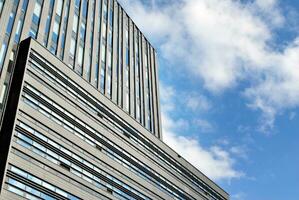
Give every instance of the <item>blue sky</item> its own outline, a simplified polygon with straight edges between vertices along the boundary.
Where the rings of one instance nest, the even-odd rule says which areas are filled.
[[[150,1],[134,0],[119,0],[122,5],[158,51],[160,72],[160,86],[164,141],[230,193],[232,200],[297,200],[299,195],[299,131],[299,0],[293,0],[172,0],[154,0]]]

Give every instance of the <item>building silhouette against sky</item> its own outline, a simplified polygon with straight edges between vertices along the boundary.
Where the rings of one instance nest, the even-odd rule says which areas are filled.
[[[222,199],[229,199],[228,194],[170,148],[162,140],[159,98],[157,57],[155,50],[122,8],[116,0],[0,0],[0,67],[1,71],[0,86],[1,121],[0,144],[0,199],[89,199]]]

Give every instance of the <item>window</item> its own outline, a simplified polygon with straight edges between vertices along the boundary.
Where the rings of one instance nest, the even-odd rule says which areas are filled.
[[[9,18],[8,25],[7,26],[6,33],[11,33],[12,27],[13,27],[13,23],[15,15],[15,13],[11,12]]]
[[[96,63],[95,69],[95,73],[94,82],[97,88],[98,88],[98,83],[99,69],[99,63]]]
[[[50,0],[49,9],[47,18],[45,31],[44,35],[44,39],[43,44],[45,46],[47,46],[49,34],[50,33],[49,29],[50,29],[51,20],[53,11],[54,4],[54,0]]]
[[[36,39],[38,28],[39,27],[40,17],[42,4],[42,0],[36,0],[34,8],[33,16],[32,19],[32,23],[30,29],[29,36],[30,36],[35,39]]]
[[[22,12],[18,22],[16,33],[15,38],[15,43],[19,43],[20,37],[21,32],[23,27],[25,15],[25,13],[27,9],[28,4],[28,0],[24,0],[23,3],[22,8]]]
[[[1,16],[3,6],[5,1],[6,0],[0,0],[0,14]]]
[[[109,28],[108,39],[108,43],[110,48],[112,48],[112,39],[113,41],[112,37],[113,37],[111,28]]]
[[[67,25],[68,21],[69,9],[69,0],[67,0],[66,6],[65,10],[66,10],[64,14],[63,23],[63,27],[61,39],[62,43],[61,41],[61,51],[59,57],[60,55],[60,59],[62,59],[64,55],[65,38],[66,34],[65,32],[66,32]]]
[[[59,16],[61,16],[62,12],[63,0],[58,0],[56,11],[56,14]]]
[[[75,11],[73,23],[73,27],[72,29],[73,31],[71,41],[71,46],[69,54],[70,58],[69,63],[70,66],[74,66],[75,61],[74,57],[75,59],[75,54],[77,42],[77,35],[79,19],[79,15]]]
[[[74,38],[71,38],[70,50],[70,54],[74,59],[75,49],[76,42]]]
[[[80,0],[75,0],[75,8],[78,9],[79,9],[80,5]]]
[[[100,90],[103,94],[104,93],[105,87],[105,64],[106,63],[102,62],[101,70],[101,74],[99,75],[101,75],[100,80]]]
[[[106,40],[106,24],[104,23],[102,28],[103,28],[102,32],[103,40]]]
[[[52,41],[57,42],[58,38],[59,30],[59,23],[55,20],[53,27],[53,34],[52,38],[53,36]]]
[[[42,180],[24,171],[13,166],[11,166],[11,172],[20,175],[26,179],[27,181],[23,183],[13,178],[8,178],[8,182],[9,186],[13,189],[9,189],[9,191],[33,200],[37,199],[41,199],[31,196],[31,194],[42,198],[48,200],[53,200],[55,199],[51,197],[44,193],[37,190],[37,189],[30,187],[32,186],[26,185],[28,180],[33,182],[37,184],[54,192],[55,193],[65,197],[72,200],[79,200],[78,198],[73,196],[73,195],[62,190],[57,187]],[[21,189],[25,192],[18,192],[21,191],[17,189]]]
[[[41,4],[38,2],[36,2],[34,9],[33,17],[33,21],[36,25],[37,24],[39,23],[39,19],[41,11]]]
[[[109,13],[109,24],[111,28],[113,24],[113,3],[112,3]]]
[[[82,75],[82,71],[83,61],[83,46],[81,45],[79,46],[78,55],[78,67],[77,71],[79,75]]]
[[[88,8],[86,7],[88,7],[88,3],[87,0],[84,0],[83,3],[83,18],[87,18],[87,12]]]
[[[79,18],[77,14],[75,14],[73,22],[73,32],[77,33],[75,32],[77,32],[78,22],[78,18]]]
[[[1,92],[0,99],[0,104],[2,104],[4,100],[4,97],[6,92],[7,86],[7,84],[4,84]]]
[[[6,43],[3,43],[1,47],[0,54],[0,66],[2,66],[4,59],[4,55],[6,51],[7,45]],[[2,67],[1,68],[2,70]]]
[[[101,52],[102,50],[101,59],[104,63],[106,59],[106,48],[105,44],[102,44],[102,47]]]

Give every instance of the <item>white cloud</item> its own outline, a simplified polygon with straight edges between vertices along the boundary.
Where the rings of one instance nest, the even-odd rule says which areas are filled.
[[[292,121],[296,116],[297,115],[296,112],[291,112],[289,115],[289,120]]]
[[[160,84],[160,94],[161,104],[165,106],[162,107],[162,109],[164,112],[173,110],[175,108],[175,104],[170,100],[174,97],[175,93],[175,92],[173,88],[168,86],[164,86],[163,84]]]
[[[248,159],[248,151],[247,147],[243,146],[232,146],[230,149],[230,151],[232,154],[244,159]]]
[[[201,145],[199,141],[195,138],[184,136],[180,133],[188,132],[190,123],[182,118],[176,119],[172,117],[172,112],[177,112],[174,106],[176,99],[174,98],[178,92],[171,87],[162,84],[161,90],[162,104],[162,108],[163,140],[183,157],[204,173],[206,175],[214,180],[229,180],[233,178],[241,178],[244,174],[234,168],[235,161],[232,157],[232,153],[229,152],[217,145],[210,147],[206,148]],[[211,124],[207,121],[203,119],[197,119],[192,122],[197,124],[197,126],[200,127],[201,131],[209,131],[213,128]]]
[[[200,131],[205,133],[210,132],[214,130],[214,126],[208,121],[203,119],[197,119],[193,121],[194,125],[196,125],[199,129]]]
[[[180,136],[178,132],[176,132],[177,128],[177,125],[167,114],[163,113],[162,117],[163,127],[163,137],[165,142],[187,160],[200,170],[206,175],[210,178],[214,180],[221,180],[226,179],[239,178],[243,176],[243,173],[234,169],[234,160],[231,156],[231,154],[218,146],[213,146],[207,149],[201,146],[201,145],[197,139],[183,136]]]
[[[160,55],[174,64],[178,63],[191,74],[199,77],[203,82],[205,88],[213,93],[222,93],[231,88],[237,88],[240,82],[246,81],[248,85],[241,91],[248,100],[249,107],[262,112],[260,131],[268,132],[274,125],[275,117],[286,109],[292,109],[298,107],[299,103],[299,37],[285,46],[278,47],[274,43],[276,38],[275,31],[280,28],[285,28],[286,21],[293,21],[286,18],[280,7],[280,0],[257,0],[246,3],[242,1],[228,0],[178,0],[167,3],[163,0],[152,1],[152,6],[144,6],[140,0],[120,0],[135,21],[141,28],[155,43],[159,44],[161,50]]]
[[[190,109],[195,112],[198,111],[206,111],[210,109],[211,108],[211,104],[208,99],[204,96],[199,94],[189,94],[191,95],[187,95],[186,102],[186,106]]]
[[[240,192],[235,194],[234,193],[231,197],[231,200],[245,200],[247,196],[244,192]]]

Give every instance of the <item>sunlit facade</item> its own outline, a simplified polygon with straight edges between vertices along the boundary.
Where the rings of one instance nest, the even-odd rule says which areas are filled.
[[[216,184],[185,160],[162,141],[159,98],[157,56],[155,50],[122,8],[117,1],[113,0],[0,0],[0,39],[1,43],[0,56],[1,72],[0,85],[1,121],[0,144],[0,200],[34,199],[68,199],[75,200],[84,199],[88,200],[99,199],[135,199],[226,200],[230,196]]]
[[[47,0],[0,0],[0,27],[4,27],[0,34],[1,47],[0,52],[0,88],[1,94],[0,103],[0,107],[3,108],[6,100],[11,71],[10,62],[15,59],[17,46],[20,41],[30,36],[35,39],[64,62],[79,75],[90,83],[104,95],[125,111],[132,117],[153,134],[161,138],[158,94],[157,75],[158,69],[156,59],[156,53],[154,49],[119,4],[113,0]]]

